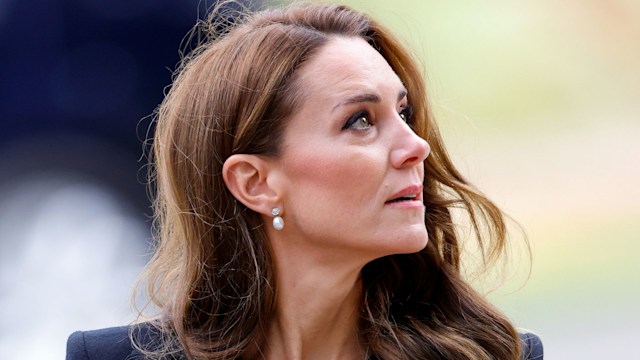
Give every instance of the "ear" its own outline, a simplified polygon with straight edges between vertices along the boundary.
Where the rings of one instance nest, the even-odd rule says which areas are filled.
[[[263,158],[257,155],[236,154],[229,157],[223,165],[222,174],[225,184],[235,198],[246,206],[254,211],[262,214],[269,215],[274,204],[277,203],[278,196],[276,191],[269,186],[268,179],[270,168],[270,163]]]

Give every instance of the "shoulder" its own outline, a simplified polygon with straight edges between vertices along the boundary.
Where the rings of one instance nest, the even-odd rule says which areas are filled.
[[[523,353],[521,359],[526,360],[543,360],[543,345],[541,340],[539,336],[531,332],[520,332],[519,335],[522,342],[523,348]]]
[[[68,336],[66,360],[81,360],[85,359],[98,360],[110,360],[143,359],[142,355],[133,345],[131,341],[130,335],[133,335],[138,343],[149,344],[156,342],[160,339],[160,335],[150,324],[143,324],[108,328],[89,331],[77,331]]]

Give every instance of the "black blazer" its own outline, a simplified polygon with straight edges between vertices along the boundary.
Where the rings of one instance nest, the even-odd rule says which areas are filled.
[[[129,335],[132,326],[123,326],[90,331],[77,331],[70,335],[67,344],[66,360],[140,360],[144,359],[144,355],[132,346]],[[526,360],[543,360],[543,346],[541,340],[537,335],[530,333],[521,333],[520,337],[523,343],[524,352],[521,359]],[[142,324],[134,326],[132,331],[137,343],[141,344],[146,348],[153,348],[160,340],[160,335],[153,327],[148,324]]]

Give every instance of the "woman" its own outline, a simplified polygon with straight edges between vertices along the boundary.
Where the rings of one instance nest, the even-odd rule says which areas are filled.
[[[154,146],[158,248],[146,272],[149,295],[162,312],[155,320],[134,326],[72,334],[68,346],[68,358],[77,359],[90,352],[114,359],[137,354],[151,358],[240,359],[494,359],[542,358],[542,346],[536,335],[518,333],[508,319],[469,286],[460,276],[460,244],[450,212],[453,207],[467,210],[490,264],[505,248],[505,228],[502,213],[463,178],[450,161],[428,107],[422,76],[409,54],[390,33],[371,18],[343,6],[297,5],[245,16],[216,37],[222,26],[211,21],[208,40],[183,61],[169,93],[159,108]],[[490,230],[488,238],[478,231],[484,226]]]

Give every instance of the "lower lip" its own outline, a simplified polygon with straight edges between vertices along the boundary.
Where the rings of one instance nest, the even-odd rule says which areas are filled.
[[[420,209],[424,208],[424,205],[422,201],[418,200],[406,200],[404,201],[388,203],[384,204],[387,206],[398,209],[415,209],[420,208]]]

